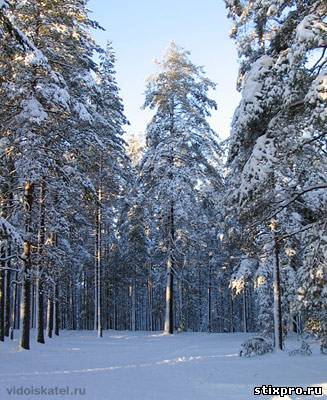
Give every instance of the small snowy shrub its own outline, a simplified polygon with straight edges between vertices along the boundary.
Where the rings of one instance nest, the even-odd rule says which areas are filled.
[[[303,355],[307,356],[312,355],[312,351],[309,344],[307,342],[303,341],[302,342],[301,347],[298,349],[292,350],[294,351],[289,352],[289,356]]]
[[[254,356],[261,355],[272,352],[273,350],[272,344],[265,339],[260,337],[257,337],[250,339],[245,342],[241,345],[240,356],[243,357],[250,357]]]

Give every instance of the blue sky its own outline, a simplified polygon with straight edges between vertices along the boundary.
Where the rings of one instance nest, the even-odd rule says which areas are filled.
[[[90,0],[88,6],[91,11],[91,18],[97,20],[107,31],[93,31],[96,41],[104,46],[107,40],[111,40],[117,55],[117,78],[121,91],[121,95],[124,101],[126,115],[132,125],[126,129],[128,133],[143,133],[151,116],[151,112],[140,110],[144,100],[145,81],[147,77],[157,71],[153,61],[161,57],[168,45],[173,39],[179,45],[191,51],[191,59],[195,64],[204,66],[209,78],[218,84],[216,91],[210,94],[218,103],[218,111],[214,112],[210,121],[212,126],[223,139],[229,135],[229,127],[233,112],[239,101],[239,95],[235,88],[238,67],[236,50],[234,43],[228,36],[231,25],[226,16],[223,0]]]

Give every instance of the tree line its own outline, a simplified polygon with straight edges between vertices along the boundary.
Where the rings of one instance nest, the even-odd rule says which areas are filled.
[[[240,63],[238,86],[242,96],[234,115],[230,138],[222,142],[209,125],[208,118],[217,107],[209,92],[216,87],[201,68],[192,63],[189,52],[172,42],[158,65],[158,73],[148,79],[143,107],[152,110],[153,116],[146,128],[145,139],[124,136],[124,126],[128,124],[115,75],[115,54],[110,42],[104,50],[91,38],[90,29],[103,29],[88,16],[87,1],[32,0],[23,4],[5,0],[0,2],[0,156],[0,342],[19,331],[21,348],[30,349],[30,330],[36,328],[36,342],[43,343],[62,329],[95,330],[100,338],[107,329],[130,330],[199,331],[213,332],[258,331],[274,339],[275,347],[282,349],[285,335],[290,331],[314,333],[325,343],[327,335],[327,255],[326,106],[326,6],[323,1],[293,1],[289,3],[225,0],[227,12],[233,23],[231,37],[236,40]]]

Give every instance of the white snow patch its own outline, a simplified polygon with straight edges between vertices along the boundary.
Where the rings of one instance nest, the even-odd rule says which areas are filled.
[[[46,61],[46,60],[42,52],[35,48],[33,49],[35,50],[27,52],[25,55],[25,64],[27,65],[34,66],[43,65]]]
[[[62,332],[60,337],[47,340],[46,345],[37,344],[33,336],[31,351],[17,351],[18,341],[1,343],[0,384],[0,398],[8,399],[7,388],[24,386],[37,388],[42,386],[48,388],[58,387],[74,389],[81,388],[87,390],[84,396],[75,395],[75,399],[94,400],[118,399],[123,400],[167,400],[247,400],[253,398],[253,387],[267,384],[278,386],[324,386],[327,395],[327,380],[325,372],[326,357],[319,355],[317,346],[313,346],[314,354],[301,362],[289,356],[287,351],[249,359],[240,358],[238,354],[241,343],[254,334],[219,334],[187,333],[165,336],[160,333],[140,332],[139,333],[106,331],[102,339],[97,339],[94,332]],[[300,347],[295,338],[287,343],[288,349]],[[45,400],[50,397],[40,395],[34,398]],[[255,398],[271,400],[269,395]]]
[[[253,102],[254,96],[261,96],[261,91],[263,84],[263,78],[269,71],[273,64],[273,59],[267,55],[263,55],[259,59],[255,61],[251,68],[248,72],[245,77],[244,82],[242,93],[242,100],[245,102]]]
[[[317,40],[320,42],[320,36],[327,33],[327,25],[322,21],[321,21],[319,17],[313,14],[308,14],[310,15],[305,16],[301,22],[297,27],[296,32],[296,39],[300,42],[311,42]]]
[[[250,192],[259,188],[262,183],[266,181],[275,164],[278,160],[276,156],[276,149],[274,143],[274,139],[266,136],[268,135],[262,135],[257,139],[250,158],[246,163],[243,169],[240,188],[240,200],[241,202],[247,198]]]
[[[90,114],[87,110],[85,106],[82,103],[78,102],[77,102],[74,107],[74,110],[78,115],[80,119],[81,120],[87,122],[91,122],[92,120],[92,118]]]
[[[22,110],[18,117],[21,120],[28,120],[29,122],[33,122],[39,124],[43,122],[47,117],[47,113],[44,111],[43,107],[39,101],[34,97],[32,97],[26,100],[23,100],[21,104]]]

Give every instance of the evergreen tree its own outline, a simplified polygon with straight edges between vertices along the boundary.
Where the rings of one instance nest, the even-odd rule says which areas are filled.
[[[158,63],[161,70],[156,76],[150,78],[146,90],[145,106],[155,110],[155,114],[147,128],[145,153],[141,164],[140,177],[142,188],[147,206],[158,223],[160,247],[165,259],[167,273],[165,333],[173,333],[174,327],[173,313],[174,285],[174,278],[176,274],[178,253],[181,249],[181,244],[186,241],[195,242],[196,238],[193,237],[192,220],[197,217],[198,188],[207,181],[215,185],[219,185],[221,180],[214,167],[218,162],[219,147],[217,143],[217,138],[207,122],[207,118],[210,114],[210,109],[216,108],[216,103],[208,97],[208,91],[216,86],[204,76],[203,69],[191,63],[188,52],[179,47],[172,42],[162,62]]]
[[[321,167],[325,162],[324,126],[326,122],[325,101],[325,90],[322,83],[326,78],[325,63],[326,24],[324,20],[326,5],[321,1],[302,2],[297,0],[287,3],[258,1],[251,2],[226,1],[229,15],[234,21],[232,36],[237,40],[241,64],[239,78],[239,87],[242,91],[242,99],[235,113],[229,152],[229,162],[232,186],[231,195],[242,223],[251,230],[257,245],[262,248],[262,238],[265,232],[268,244],[265,248],[273,271],[274,303],[275,347],[282,348],[281,282],[285,279],[285,268],[291,261],[286,239],[297,235],[302,246],[303,240],[301,232],[307,232],[305,236],[321,249],[321,244],[309,233],[323,228],[321,216],[326,214],[325,206],[314,208],[311,198],[317,198],[321,206],[325,197],[326,182]],[[307,264],[303,256],[301,263]],[[292,249],[297,253],[301,248]]]

